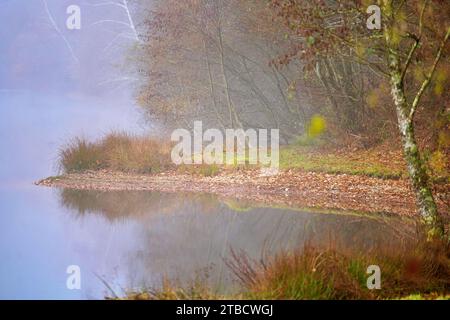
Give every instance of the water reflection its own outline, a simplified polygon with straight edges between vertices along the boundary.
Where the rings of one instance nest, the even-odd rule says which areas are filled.
[[[173,194],[137,191],[117,191],[111,192],[66,190],[60,190],[60,204],[69,210],[72,218],[90,221],[91,216],[102,216],[104,223],[116,226],[113,238],[118,242],[122,236],[120,227],[131,222],[138,224],[132,236],[136,245],[133,249],[126,253],[126,258],[118,268],[121,274],[102,274],[103,279],[120,291],[124,289],[139,288],[145,286],[157,287],[163,278],[176,279],[182,283],[191,281],[198,277],[205,277],[211,286],[221,291],[231,291],[238,288],[224,262],[231,250],[244,250],[254,260],[284,250],[294,249],[308,242],[320,245],[338,243],[343,246],[364,250],[396,242],[410,231],[410,224],[395,222],[396,227],[386,218],[377,218],[351,214],[330,214],[306,212],[293,209],[254,207],[249,203],[244,203],[231,200],[222,200],[212,195],[179,193]]]

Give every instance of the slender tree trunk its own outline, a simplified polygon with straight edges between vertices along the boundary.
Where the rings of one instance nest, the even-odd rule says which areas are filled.
[[[422,220],[427,230],[427,238],[443,237],[444,233],[444,224],[438,212],[437,208],[429,183],[429,178],[417,144],[414,132],[414,125],[413,120],[410,116],[410,108],[406,99],[398,55],[395,49],[391,49],[389,56],[390,77],[391,85],[391,92],[396,108],[397,117],[400,134],[402,139],[404,156],[407,163],[408,172],[412,182]]]
[[[224,50],[223,41],[222,28],[219,24],[218,33],[219,39],[220,61],[221,70],[223,78],[225,89],[226,98],[229,111],[230,124],[233,129],[235,121],[239,128],[243,128],[242,122],[241,122],[237,113],[234,105],[231,99],[230,88],[228,79],[227,74],[225,68],[225,63]]]
[[[225,125],[219,112],[216,100],[214,83],[212,74],[211,65],[210,61],[209,60],[208,48],[207,47],[206,41],[203,37],[204,53],[207,67],[209,82],[210,93],[211,99],[213,103],[213,107],[218,121],[224,131],[225,131]]]
[[[398,42],[394,40],[394,34],[395,30],[394,25],[390,25],[385,24],[384,34],[388,51],[388,63],[391,89],[391,93],[396,109],[398,124],[403,146],[404,157],[406,161],[409,175],[413,186],[421,219],[426,229],[426,237],[430,239],[444,236],[444,226],[442,218],[439,215],[436,204],[429,183],[429,178],[425,168],[415,136],[414,129],[414,111],[408,103],[405,93],[404,82],[404,73],[408,65],[408,61],[404,67],[400,61]],[[393,13],[393,4],[392,0],[388,0],[384,2],[384,8],[386,12]],[[387,20],[395,21],[394,16],[390,15]]]

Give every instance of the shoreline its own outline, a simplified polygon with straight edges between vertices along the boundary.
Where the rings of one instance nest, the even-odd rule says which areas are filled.
[[[263,175],[259,169],[248,169],[244,170],[222,171],[215,176],[207,177],[201,175],[169,171],[156,174],[138,174],[104,170],[65,174],[61,176],[47,178],[34,183],[40,186],[86,190],[109,191],[146,191],[209,193],[222,197],[274,205],[296,207],[319,208],[327,210],[342,210],[381,214],[381,213],[412,217],[416,215],[415,199],[409,181],[405,179],[383,179],[358,175],[338,174],[331,174],[298,170],[282,170],[276,175]],[[446,205],[442,199],[449,199],[448,185],[444,185],[438,193],[437,202],[441,212],[446,212]]]

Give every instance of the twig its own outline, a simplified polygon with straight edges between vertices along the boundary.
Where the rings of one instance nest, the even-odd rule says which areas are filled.
[[[58,34],[63,40],[65,42],[66,46],[69,50],[74,61],[78,64],[79,64],[79,60],[77,56],[75,54],[71,45],[67,39],[61,31],[57,25],[49,9],[48,4],[46,0],[42,0],[48,17],[53,27]]]

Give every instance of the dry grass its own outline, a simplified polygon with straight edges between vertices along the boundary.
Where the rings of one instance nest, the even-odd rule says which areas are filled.
[[[100,146],[92,143],[82,138],[76,138],[68,144],[65,148],[60,150],[59,155],[59,163],[62,170],[66,172],[74,172],[88,170],[96,170],[100,169],[106,165],[104,157],[103,151]]]
[[[187,287],[183,287],[178,285],[174,285],[174,283],[164,278],[161,289],[155,290],[150,290],[139,292],[132,292],[127,295],[126,299],[131,300],[213,300],[224,299],[225,297],[215,293],[210,290],[205,284],[200,281],[194,281],[191,285]]]
[[[77,138],[68,144],[65,148],[61,150],[59,156],[61,169],[66,173],[90,170],[108,169],[126,172],[143,173],[152,173],[161,171],[169,168],[171,164],[170,157],[171,145],[154,138],[135,136],[124,133],[111,133],[97,143],[92,143],[82,138]]]
[[[95,143],[90,142],[83,138],[76,138],[70,142],[60,150],[59,157],[59,161],[60,169],[66,173],[71,173],[105,169],[115,171],[146,174],[147,173],[155,173],[176,168],[171,159],[172,144],[154,138],[130,135],[125,133],[110,133],[101,140]],[[202,164],[200,165],[184,165],[176,167],[177,171],[183,173],[187,173],[205,176],[216,176],[220,171],[219,165],[210,165]]]
[[[424,242],[413,246],[373,250],[369,252],[353,252],[331,248],[317,248],[306,246],[300,250],[293,252],[280,254],[264,262],[251,262],[245,254],[233,252],[232,257],[227,263],[245,288],[245,297],[252,299],[390,299],[420,294],[444,296],[450,293],[450,251],[448,245],[440,242],[430,243]],[[381,270],[381,290],[369,290],[366,285],[367,277],[366,270],[369,265],[378,265]]]
[[[161,288],[129,293],[125,299],[149,300],[168,300],[189,299],[196,300],[219,299],[289,300],[315,300],[342,299],[346,300],[357,299],[450,299],[450,250],[448,244],[441,242],[420,242],[398,245],[393,247],[363,252],[352,250],[340,250],[334,247],[320,248],[307,245],[294,252],[284,252],[263,261],[252,261],[245,253],[232,251],[230,259],[226,260],[228,266],[242,285],[242,289],[238,294],[224,296],[213,292],[204,282],[196,281],[187,286],[178,285],[165,279]],[[368,290],[366,282],[369,276],[366,272],[369,265],[378,265],[381,270],[381,290]]]

